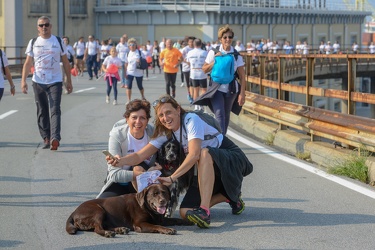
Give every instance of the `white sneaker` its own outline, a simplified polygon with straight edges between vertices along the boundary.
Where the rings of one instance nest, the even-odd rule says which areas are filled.
[[[106,96],[106,103],[109,104],[110,98],[109,96]]]
[[[113,103],[113,105],[117,105],[117,100],[114,100]]]
[[[184,83],[180,83],[182,84],[179,86],[183,87],[184,85]]]

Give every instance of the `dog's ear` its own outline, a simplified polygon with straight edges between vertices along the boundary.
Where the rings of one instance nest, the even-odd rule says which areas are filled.
[[[144,188],[141,192],[136,193],[136,199],[140,207],[143,208],[146,201],[145,200],[147,196],[147,193],[149,189],[149,187]]]

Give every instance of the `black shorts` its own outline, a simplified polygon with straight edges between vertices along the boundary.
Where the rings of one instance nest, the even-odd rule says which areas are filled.
[[[76,59],[82,60],[84,56],[85,55],[80,55],[79,57],[77,54]]]
[[[198,183],[197,176],[196,177],[195,175],[193,184],[190,186],[186,193],[182,202],[181,203],[180,208],[195,208],[200,206],[201,201]],[[223,195],[229,199],[227,194],[224,188],[223,184],[221,180],[220,170],[218,168],[214,162],[215,178],[215,179],[212,196],[219,193]]]
[[[191,85],[193,87],[207,88],[207,79],[190,79]]]

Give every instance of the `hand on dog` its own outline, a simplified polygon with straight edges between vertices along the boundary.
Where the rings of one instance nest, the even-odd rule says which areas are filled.
[[[158,170],[160,171],[162,168],[162,166],[158,163],[155,162],[155,164],[152,168],[151,166],[147,171],[151,171]]]
[[[162,184],[168,186],[169,186],[174,183],[172,181],[170,177],[170,176],[166,177],[158,177],[158,181]]]

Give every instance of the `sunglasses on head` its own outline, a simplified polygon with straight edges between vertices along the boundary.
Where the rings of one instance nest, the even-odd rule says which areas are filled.
[[[43,27],[49,27],[50,25],[50,23],[46,23],[42,24],[38,24],[38,26],[42,28]]]
[[[229,38],[227,39],[233,39],[233,36],[224,36],[221,38],[225,39]]]
[[[163,97],[154,101],[152,105],[154,109],[159,103],[167,103],[169,101],[174,99],[170,96],[166,96],[164,97]]]

